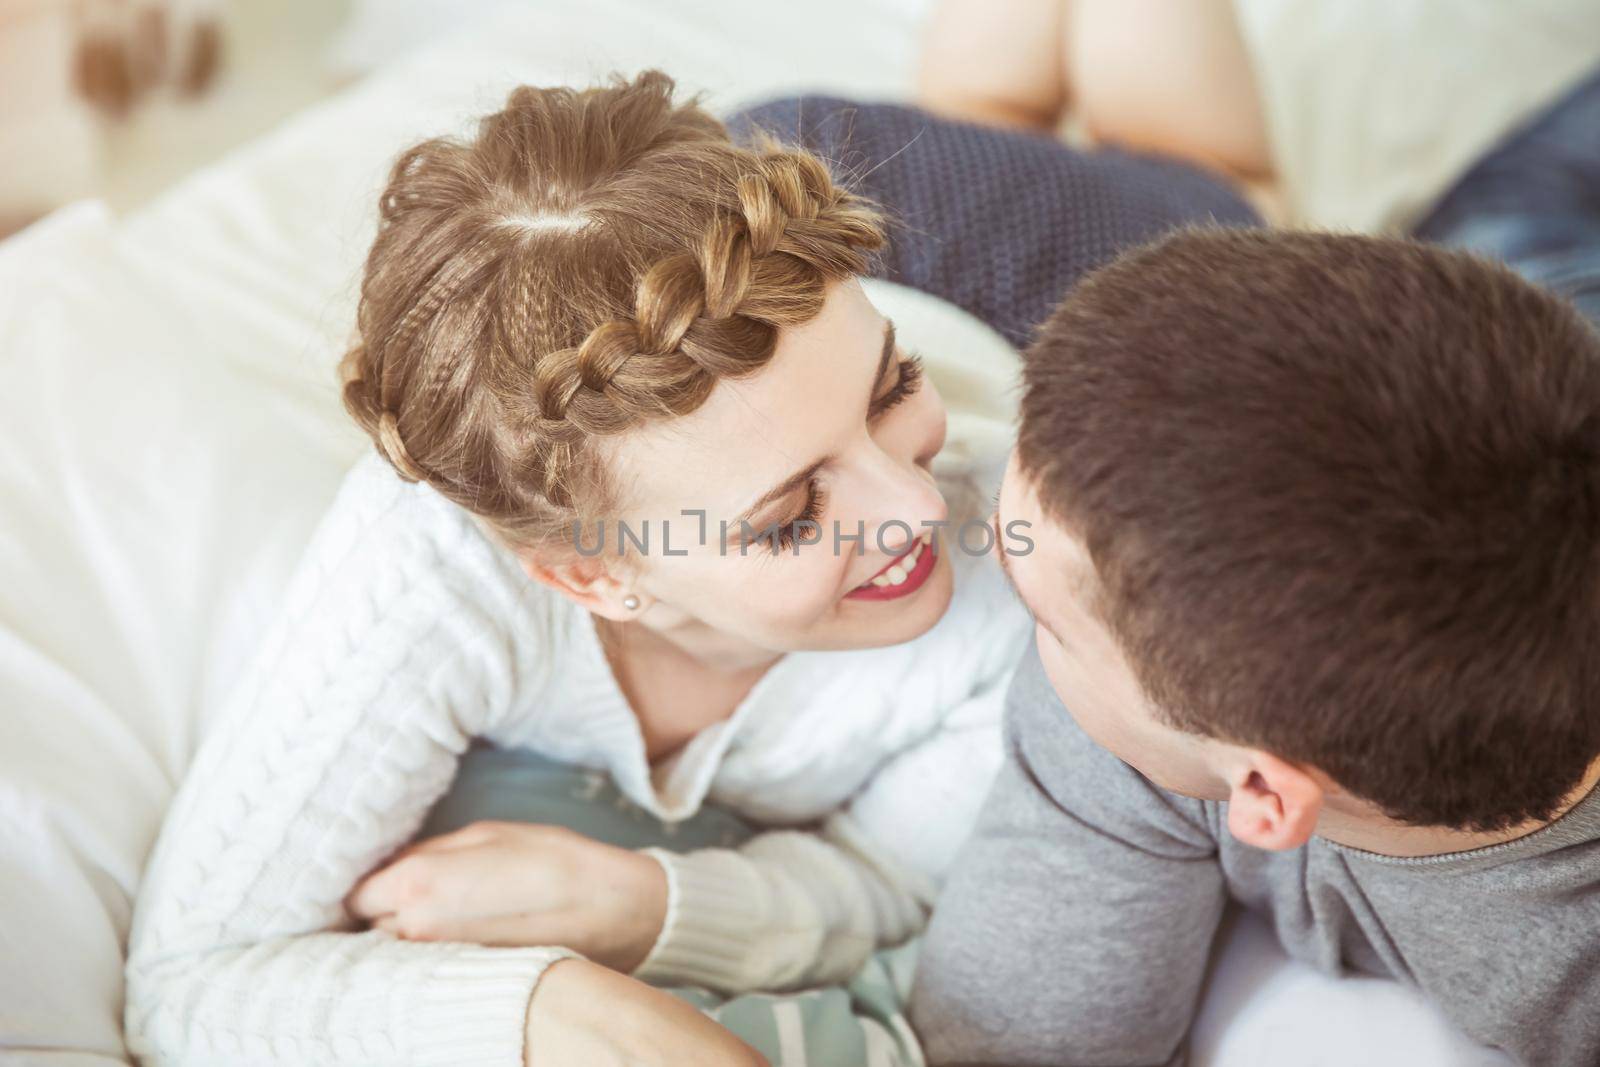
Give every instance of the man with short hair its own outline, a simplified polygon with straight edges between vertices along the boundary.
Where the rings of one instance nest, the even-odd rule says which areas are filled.
[[[1599,77],[1595,77],[1481,161],[1418,231],[1434,243],[1215,228],[1260,222],[1227,187],[1169,160],[1073,151],[1052,140],[942,120],[908,108],[816,97],[778,101],[735,116],[832,159],[896,219],[883,273],[963,306],[1027,351],[1021,438],[997,508],[1001,530],[1027,521],[1035,550],[1004,559],[1040,630],[1010,696],[1006,763],[979,828],[936,909],[919,966],[912,1014],[934,1065],[1179,1065],[1218,921],[1229,896],[1269,915],[1288,952],[1324,970],[1384,974],[1419,987],[1470,1035],[1540,1067],[1600,1064],[1600,617],[1600,343],[1573,308],[1600,318]],[[1498,254],[1542,289],[1493,264],[1436,245]]]
[[[1492,262],[1408,240],[1214,230],[1181,232],[1116,261],[1076,287],[1027,351],[1021,433],[998,503],[997,523],[1027,522],[1035,548],[1004,563],[1037,622],[1036,651],[1021,666],[1008,706],[1007,762],[934,916],[920,963],[912,1016],[934,1064],[1152,1065],[1181,1063],[1214,932],[1229,896],[1268,913],[1288,953],[1325,970],[1374,972],[1416,985],[1469,1035],[1539,1067],[1589,1067],[1600,1062],[1600,561],[1600,338],[1571,306]]]

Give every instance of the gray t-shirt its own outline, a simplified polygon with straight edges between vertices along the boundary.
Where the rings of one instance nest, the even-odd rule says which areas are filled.
[[[1293,852],[1266,852],[1238,843],[1227,832],[1225,805],[1167,793],[1090,740],[1074,722],[1051,688],[1035,652],[1029,651],[1009,696],[1006,761],[975,832],[956,864],[924,940],[911,1014],[933,1064],[1156,1067],[1181,1064],[1213,937],[1229,896],[1268,915],[1288,954],[1328,972],[1350,970],[1389,976],[1418,987],[1470,1036],[1537,1067],[1594,1067],[1600,1063],[1600,789],[1546,828],[1508,843],[1450,855],[1404,859],[1366,853],[1317,838]]]

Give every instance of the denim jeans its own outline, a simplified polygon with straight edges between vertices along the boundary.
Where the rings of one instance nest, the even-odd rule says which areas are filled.
[[[1599,68],[1558,101],[1508,137],[1467,172],[1413,231],[1418,238],[1494,256],[1532,281],[1569,298],[1590,321],[1600,326],[1600,72]]]

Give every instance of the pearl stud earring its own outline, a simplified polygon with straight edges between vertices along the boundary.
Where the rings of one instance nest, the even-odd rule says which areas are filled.
[[[624,607],[631,611],[637,610],[640,606],[641,602],[639,597],[635,595],[629,594],[623,600]]]

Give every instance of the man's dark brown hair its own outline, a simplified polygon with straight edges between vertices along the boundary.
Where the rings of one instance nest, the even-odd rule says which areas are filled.
[[[1489,261],[1409,241],[1317,234],[1191,230],[1129,255],[1083,281],[1048,322],[1027,355],[1019,457],[1049,515],[1084,539],[1097,569],[1099,608],[1156,707],[1176,725],[1316,766],[1396,820],[1489,831],[1552,815],[1600,752],[1600,339],[1570,306]]]

